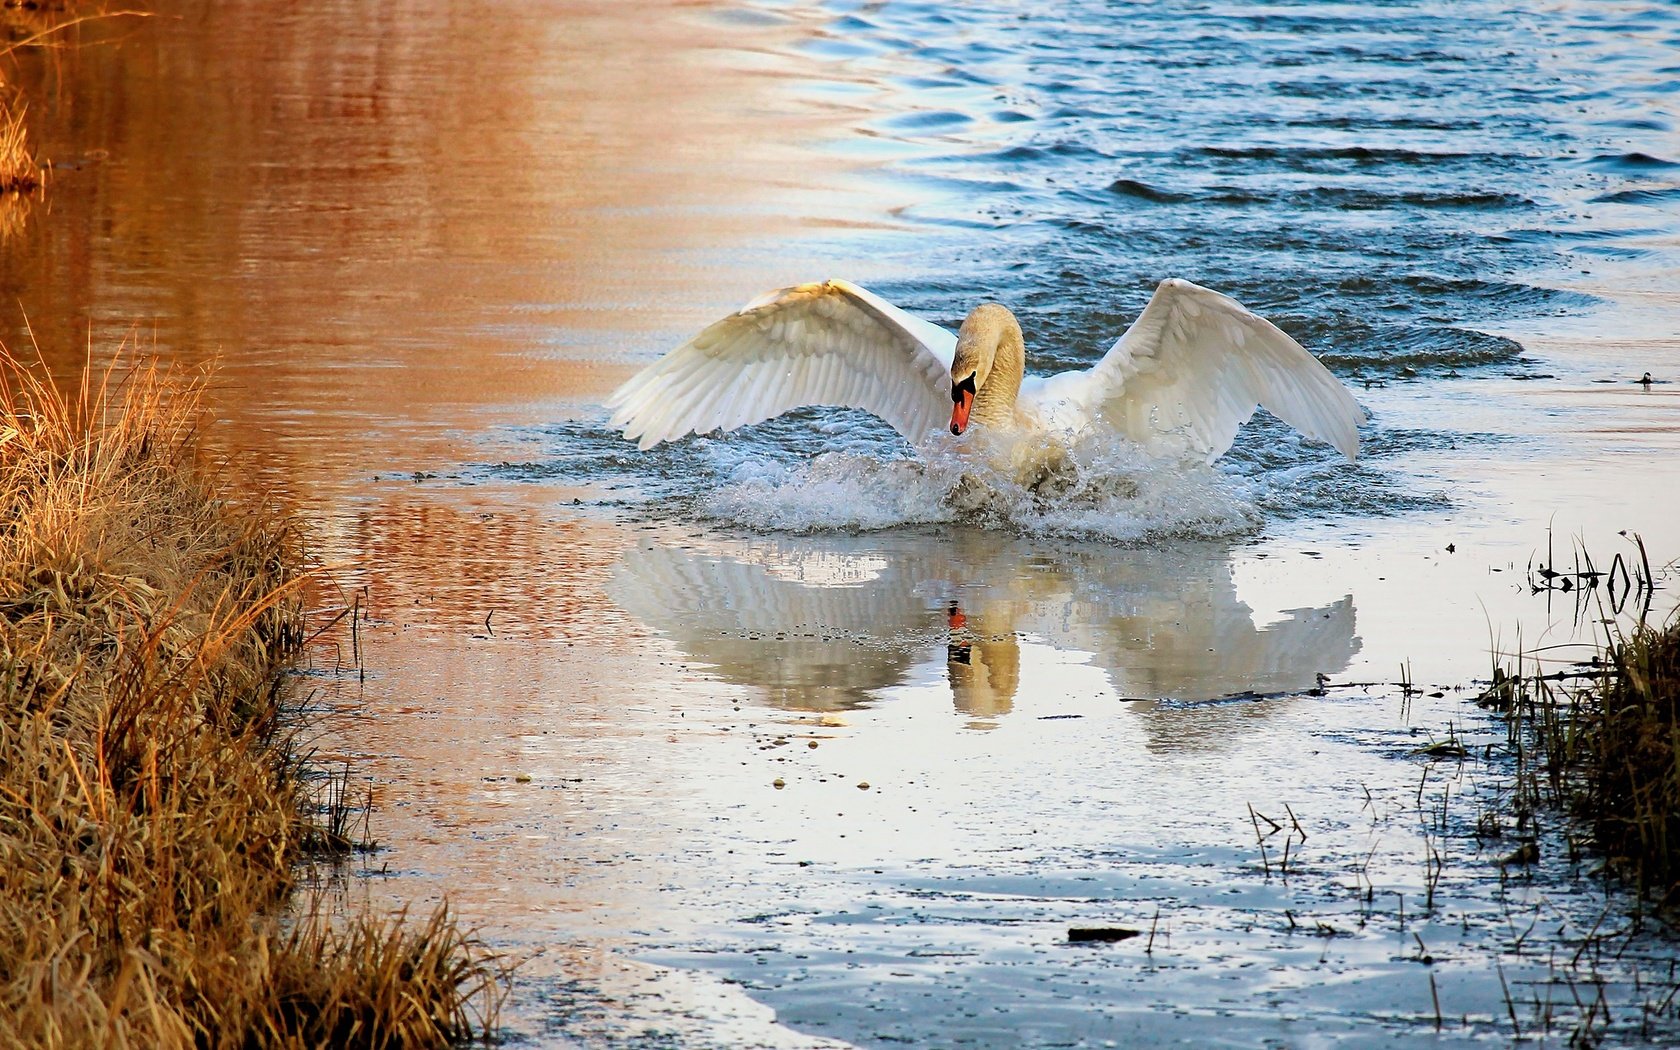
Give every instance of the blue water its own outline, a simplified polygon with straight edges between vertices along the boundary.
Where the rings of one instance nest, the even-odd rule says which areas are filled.
[[[1186,277],[1228,293],[1293,334],[1354,388],[1550,376],[1508,332],[1543,331],[1551,319],[1615,308],[1580,282],[1597,267],[1617,267],[1637,284],[1680,269],[1675,231],[1680,155],[1674,120],[1680,76],[1680,29],[1672,5],[1443,3],[1251,5],[1201,2],[1087,3],[766,3],[714,15],[739,32],[774,24],[803,27],[794,92],[847,113],[849,128],[826,145],[889,201],[894,230],[803,245],[813,277],[848,276],[949,327],[984,297],[1006,302],[1023,320],[1032,372],[1087,366],[1098,359],[1164,276]],[[637,459],[600,426],[563,427],[543,439],[555,456],[491,473],[535,478],[561,471],[620,490],[607,504],[656,495],[649,512],[793,531],[873,528],[974,516],[949,504],[944,483],[909,466],[884,468],[910,455],[890,430],[867,418],[807,412],[716,440],[700,437]],[[1358,466],[1297,438],[1263,412],[1211,475],[1189,480],[1191,510],[1097,498],[1077,520],[1046,521],[1026,500],[978,525],[1123,539],[1249,534],[1275,520],[1448,511],[1452,497],[1395,480],[1384,461],[1423,448],[1495,446],[1500,438],[1465,418],[1460,431],[1409,431],[1377,416],[1367,428]],[[862,259],[884,273],[832,272],[829,259]],[[834,489],[833,476],[867,477],[852,489]],[[902,490],[881,505],[883,484]]]
[[[1022,314],[1043,368],[1091,362],[1159,277],[1176,274],[1220,288],[1286,327],[1348,379],[1378,381],[1478,368],[1521,368],[1522,348],[1483,329],[1593,307],[1593,298],[1558,287],[1610,248],[1642,254],[1651,268],[1674,266],[1675,250],[1633,247],[1654,232],[1673,233],[1677,145],[1673,120],[1680,38],[1671,5],[1571,3],[1513,11],[1508,4],[1242,5],[1211,3],[1013,5],[964,4],[959,18],[938,5],[869,5],[834,14],[827,33],[871,42],[871,57],[846,63],[846,76],[872,78],[886,114],[864,123],[862,134],[904,142],[913,152],[888,168],[923,196],[899,214],[928,226],[974,230],[973,235],[915,239],[929,275],[890,286],[904,300],[951,322],[977,288],[991,290]]]

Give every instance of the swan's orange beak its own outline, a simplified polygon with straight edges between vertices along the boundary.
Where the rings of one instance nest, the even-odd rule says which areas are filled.
[[[967,428],[972,407],[976,397],[975,378],[971,376],[960,384],[954,384],[952,389],[953,407],[950,429],[953,435],[961,435]]]
[[[972,642],[953,637],[947,644],[948,663],[958,663],[970,666],[972,659]],[[951,602],[948,608],[948,625],[951,632],[961,631],[966,625],[966,618],[956,602]]]

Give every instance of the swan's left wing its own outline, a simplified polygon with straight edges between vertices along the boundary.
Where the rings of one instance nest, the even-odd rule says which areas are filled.
[[[1237,430],[1260,405],[1310,438],[1329,442],[1351,461],[1360,448],[1357,427],[1367,416],[1347,388],[1293,338],[1225,295],[1181,279],[1164,280],[1136,321],[1089,373],[1067,373],[1047,379],[1045,394],[1079,407],[1147,447],[1162,450],[1184,449],[1213,460],[1229,449]]]
[[[736,429],[799,407],[823,405],[864,409],[882,418],[913,443],[920,443],[950,414],[948,383],[956,336],[941,327],[910,314],[861,287],[840,279],[771,291],[709,327],[626,382],[607,399],[612,424],[643,449],[691,433]]]

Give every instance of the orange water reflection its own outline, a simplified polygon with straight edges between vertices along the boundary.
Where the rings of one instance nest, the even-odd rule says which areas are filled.
[[[25,70],[44,155],[55,163],[52,188],[0,268],[0,341],[27,347],[25,318],[56,368],[67,370],[130,339],[185,363],[218,359],[226,441],[275,459],[273,478],[310,493],[329,478],[362,478],[369,467],[411,469],[459,451],[459,437],[535,401],[595,396],[622,377],[629,351],[649,351],[763,283],[751,270],[777,266],[765,253],[730,259],[723,279],[706,251],[821,210],[787,202],[807,192],[766,176],[786,142],[807,133],[815,117],[767,103],[769,80],[732,69],[707,6],[665,0],[520,4],[468,9],[430,2],[229,5],[181,0],[140,24],[122,20],[84,31],[88,46]],[[759,28],[754,44],[773,48],[793,29]],[[737,206],[752,200],[750,225]]]
[[[51,184],[0,249],[0,341],[23,354],[34,341],[54,371],[68,375],[128,342],[190,369],[217,360],[212,437],[309,517],[322,572],[318,619],[352,603],[359,611],[313,647],[299,691],[326,714],[315,743],[374,783],[376,861],[410,877],[363,889],[383,903],[451,897],[469,918],[551,947],[569,979],[622,970],[603,950],[657,909],[657,881],[622,878],[619,867],[676,836],[650,800],[681,797],[681,777],[638,778],[649,743],[670,738],[705,685],[605,595],[602,584],[634,535],[613,522],[559,513],[556,489],[499,490],[408,478],[492,457],[497,424],[555,419],[595,400],[639,359],[760,288],[808,273],[778,257],[774,233],[843,218],[824,202],[826,169],[804,156],[797,180],[783,176],[789,144],[823,133],[834,118],[781,100],[776,60],[741,61],[740,43],[773,56],[802,30],[769,22],[744,39],[717,20],[718,5],[677,0],[563,0],[473,7],[431,2],[285,4],[166,0],[151,19],[85,25],[82,49],[19,58]],[[637,824],[592,814],[652,812]],[[536,777],[540,788],[516,791],[515,772]]]

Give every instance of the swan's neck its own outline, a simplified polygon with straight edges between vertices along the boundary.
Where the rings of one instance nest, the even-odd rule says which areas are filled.
[[[980,356],[989,358],[989,362],[979,370],[981,376],[971,414],[971,420],[995,428],[1008,428],[1014,425],[1016,400],[1024,377],[1025,361],[1024,341],[1018,321],[1008,309],[997,304],[985,304],[972,311],[963,326],[959,339],[958,361],[964,358],[964,343],[975,348]],[[954,365],[953,376],[959,370]]]
[[[1025,358],[1024,343],[1021,330],[1012,314],[1007,321],[996,348],[993,366],[984,385],[978,389],[972,416],[978,421],[992,427],[1008,427],[1013,425],[1015,416],[1015,403],[1024,378]]]

